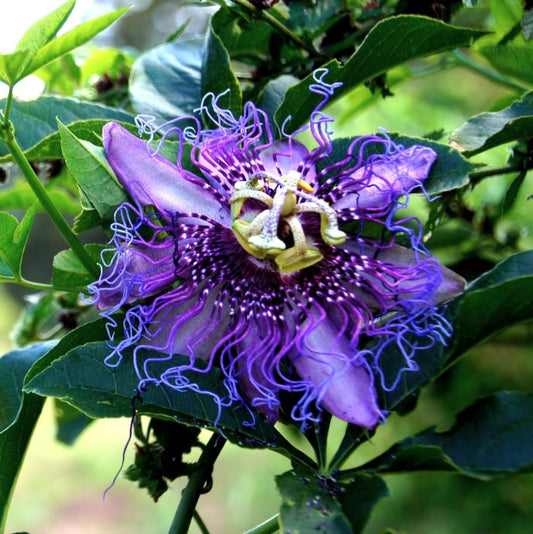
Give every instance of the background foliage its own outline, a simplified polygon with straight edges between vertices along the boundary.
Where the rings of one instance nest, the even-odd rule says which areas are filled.
[[[268,2],[224,2],[211,18],[204,17],[207,36],[176,23],[151,43],[131,42],[138,50],[84,44],[124,13],[120,9],[56,37],[74,5],[69,1],[24,35],[14,52],[0,56],[0,78],[9,85],[34,72],[46,83],[46,94],[31,103],[6,100],[1,104],[15,126],[16,140],[58,211],[72,218],[73,229],[87,245],[81,252],[71,248],[55,254],[49,280],[29,268],[48,257],[33,240],[46,205],[34,203],[40,185],[26,182],[10,161],[18,158],[7,133],[0,148],[8,179],[0,194],[0,279],[39,292],[24,309],[12,333],[13,345],[1,359],[0,456],[12,470],[1,468],[0,503],[5,505],[46,395],[54,398],[41,425],[57,425],[59,441],[72,444],[93,418],[131,415],[132,376],[124,366],[116,374],[101,364],[107,332],[92,310],[81,304],[77,295],[91,279],[114,210],[126,197],[115,181],[102,153],[99,133],[103,124],[113,119],[132,126],[135,113],[149,113],[167,119],[196,108],[204,92],[231,90],[225,103],[237,113],[244,100],[257,100],[280,125],[291,113],[290,130],[305,122],[316,103],[308,90],[311,71],[324,64],[344,85],[327,111],[337,119],[337,141],[385,127],[406,145],[420,143],[436,147],[440,158],[430,177],[430,192],[441,197],[429,205],[422,199],[410,208],[424,223],[428,245],[437,256],[472,282],[465,294],[448,306],[457,331],[452,345],[419,358],[421,369],[391,394],[382,393],[382,402],[398,412],[351,456],[363,437],[359,430],[333,422],[329,434],[329,460],[343,466],[341,498],[326,489],[303,454],[314,455],[311,446],[291,428],[243,427],[240,414],[226,414],[222,426],[237,445],[268,446],[284,455],[232,447],[225,450],[215,472],[215,489],[229,487],[223,513],[218,501],[201,499],[200,512],[216,532],[243,530],[279,511],[286,531],[309,532],[322,522],[327,508],[328,532],[359,532],[377,502],[365,532],[383,532],[387,527],[409,532],[529,532],[533,491],[532,406],[533,382],[531,322],[533,298],[531,139],[533,125],[531,18],[529,3],[511,0],[484,2],[425,2],[299,1],[264,9]],[[28,459],[39,458],[31,473],[24,472],[6,531],[38,529],[56,511],[69,517],[67,532],[86,531],[88,517],[70,517],[57,490],[29,525],[22,495],[48,495],[46,460],[38,451],[50,438],[35,434]],[[128,426],[96,422],[79,439],[90,447],[80,480],[92,480],[91,466],[98,461],[102,474],[97,499],[117,469]],[[119,513],[113,530],[167,532],[176,491],[145,514],[160,516],[161,527],[136,514],[131,527]],[[213,426],[209,407],[187,398],[178,416],[181,422]],[[155,398],[143,403],[142,412],[167,419],[177,415],[165,399]],[[162,486],[129,470],[129,475],[158,497]],[[122,18],[122,36],[141,14],[140,10]],[[136,428],[137,441],[149,452],[153,443]],[[145,11],[153,14],[173,2],[158,2]],[[108,503],[127,484],[122,480],[108,495]],[[247,497],[251,513],[234,514],[234,506],[244,509]],[[199,456],[193,435],[191,462]],[[285,456],[298,460],[294,472]],[[309,437],[310,444],[320,448],[320,439]],[[205,387],[218,387],[215,375]],[[105,517],[99,524],[112,529]],[[60,448],[62,458],[72,452]]]

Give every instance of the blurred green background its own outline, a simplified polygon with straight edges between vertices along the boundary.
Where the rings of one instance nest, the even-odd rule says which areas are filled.
[[[176,481],[158,503],[153,503],[145,492],[120,476],[104,501],[103,494],[121,465],[122,452],[128,437],[129,420],[100,420],[90,426],[72,448],[56,442],[52,404],[49,400],[35,432],[15,492],[6,532],[28,531],[34,534],[167,533],[183,484]],[[387,476],[392,498],[383,499],[374,510],[366,533],[381,534],[388,528],[411,534],[530,534],[533,530],[533,474],[487,482],[454,475],[419,474]],[[449,56],[421,61],[410,69],[399,68],[388,75],[394,97],[383,99],[364,87],[355,90],[328,110],[336,119],[336,135],[340,137],[374,132],[378,127],[417,136],[440,130],[443,140],[473,114],[505,106],[513,95],[512,90],[489,81],[459,65]],[[453,415],[480,396],[494,391],[520,389],[533,393],[533,324],[524,324],[496,336],[488,343],[478,347],[423,392],[415,411],[405,417],[393,416],[349,463],[353,466],[380,453],[397,440],[434,424],[444,429],[453,419]],[[241,533],[274,514],[280,504],[273,477],[290,468],[286,460],[272,452],[243,450],[228,444],[216,466],[213,491],[200,499],[199,512],[214,534]],[[100,45],[128,46],[140,51],[163,40],[190,16],[189,33],[203,32],[208,8],[180,7],[181,2],[139,0],[129,16],[102,39]],[[533,246],[533,211],[527,197],[533,193],[533,179],[529,175],[510,214],[496,220],[493,239],[486,251],[487,261],[509,252],[508,235],[519,235],[512,246],[518,249]],[[24,303],[21,293],[4,286],[0,288],[0,348],[4,353],[14,347],[8,335]],[[477,210],[488,212],[499,204],[510,179],[497,177],[482,184],[466,195],[466,203]],[[474,251],[483,257],[484,237],[474,232],[466,241],[434,251],[451,265]],[[36,269],[41,280],[47,281],[49,259],[62,245],[47,235],[33,235],[34,243],[46,243],[47,250],[34,251],[27,268]],[[83,19],[128,2],[81,2]],[[510,147],[503,147],[477,159],[496,165],[504,164]],[[132,462],[134,449],[131,444],[126,455],[126,466]],[[427,213],[425,201],[419,207],[421,218]],[[480,1],[477,17],[487,16]],[[428,75],[443,64],[446,68]],[[61,2],[50,2],[50,10]]]

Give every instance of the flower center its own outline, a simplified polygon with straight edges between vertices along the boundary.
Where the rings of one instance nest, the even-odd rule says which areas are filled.
[[[281,272],[288,273],[295,272],[315,264],[324,257],[316,246],[310,245],[299,217],[300,213],[309,212],[319,213],[321,220],[321,235],[324,242],[329,245],[335,246],[343,244],[346,239],[346,234],[338,228],[337,215],[328,203],[314,196],[314,190],[311,185],[304,181],[299,172],[291,171],[286,175],[279,177],[264,173],[256,174],[246,181],[236,183],[234,192],[230,199],[232,220],[232,230],[242,248],[258,259],[273,258]],[[245,220],[240,217],[244,201],[254,199],[264,204],[266,208],[260,212],[251,220]],[[273,182],[275,186],[267,188],[265,182]]]

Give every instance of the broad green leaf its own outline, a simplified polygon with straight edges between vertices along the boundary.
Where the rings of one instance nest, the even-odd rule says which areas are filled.
[[[133,120],[133,116],[128,117],[128,122],[123,122],[127,115],[124,112],[118,120],[110,116],[109,119],[94,119],[82,120],[68,124],[68,128],[73,135],[82,140],[98,145],[102,143],[102,130],[103,126],[112,120],[120,123],[131,132],[137,134],[138,128],[132,124]],[[29,161],[43,161],[63,158],[61,146],[61,138],[59,132],[55,132],[41,139],[38,143],[24,153]],[[10,155],[8,154],[0,158],[0,164],[4,161],[9,161]],[[111,110],[112,108],[106,108]]]
[[[469,46],[473,40],[483,36],[486,32],[455,27],[430,18],[412,15],[402,15],[388,18],[375,25],[355,52],[342,67],[336,59],[323,66],[330,71],[324,78],[327,83],[342,82],[343,86],[337,89],[334,95],[330,97],[330,102],[336,99],[349,90],[405,62],[421,57],[442,52],[456,48]],[[324,98],[308,90],[315,81],[312,74],[297,85],[289,90],[282,105],[275,116],[279,127],[288,116],[293,116],[287,127],[288,131],[294,131],[308,120],[311,113]]]
[[[28,210],[20,223],[13,215],[5,212],[0,212],[0,281],[5,280],[18,280],[21,276],[21,265],[24,252],[32,225],[36,209],[35,205]]]
[[[211,27],[216,34],[221,40],[230,57],[251,64],[258,65],[271,56],[271,47],[274,41],[279,47],[278,37],[273,37],[273,30],[271,24],[259,19],[250,19],[244,16],[240,16],[232,9],[226,7],[222,7],[215,13],[211,19]]]
[[[169,120],[191,113],[200,106],[202,98],[201,70],[204,44],[202,39],[188,39],[164,44],[142,54],[134,64],[130,75],[130,96],[133,106],[138,113],[157,117],[160,121]]]
[[[447,316],[454,329],[454,334],[447,346],[437,345],[428,350],[418,350],[415,360],[419,368],[416,372],[403,372],[400,384],[392,391],[384,391],[378,381],[377,386],[381,393],[381,404],[384,409],[392,409],[416,393],[419,388],[429,382],[454,361],[475,346],[508,327],[526,320],[533,319],[533,250],[511,256],[473,282],[463,294],[447,305]],[[404,360],[397,348],[390,346],[384,353],[380,360],[382,371],[386,377],[395,377],[404,364]]]
[[[507,34],[520,20],[523,13],[523,9],[521,0],[490,0],[490,11],[494,21],[494,29],[499,36]]]
[[[471,156],[508,142],[529,138],[533,137],[533,92],[528,92],[522,98],[503,110],[496,112],[483,112],[473,117],[451,134],[450,139],[452,145]]]
[[[59,123],[59,129],[63,156],[70,171],[89,201],[104,221],[111,221],[117,207],[127,200],[127,195],[115,180],[113,172],[107,160],[103,149],[78,138],[66,128],[63,124]]]
[[[53,262],[53,267],[52,284],[59,289],[82,290],[89,284],[94,281],[93,275],[87,271],[86,267],[81,262],[78,257],[70,248],[62,251],[55,255]],[[96,263],[100,262],[100,256],[102,251],[106,245],[92,244],[83,246]]]
[[[77,48],[81,45],[87,42],[107,28],[125,13],[130,8],[122,8],[115,11],[96,18],[90,21],[81,24],[72,30],[49,42],[40,49],[32,60],[19,77],[19,79],[25,77],[65,54]]]
[[[58,136],[51,138],[52,135],[58,132],[57,119],[67,126],[76,122],[100,119],[104,122],[113,120],[120,122],[134,124],[134,116],[122,110],[94,103],[86,102],[72,98],[52,96],[43,96],[33,101],[25,102],[14,101],[11,113],[11,120],[15,126],[17,142],[25,152],[45,140],[39,147],[39,150],[32,154],[32,159],[59,159],[61,155]],[[73,129],[76,134],[96,141],[95,132],[101,133],[102,122],[84,122],[78,126],[79,130]],[[0,142],[0,163],[10,160],[9,152],[4,145]],[[5,107],[5,100],[0,100],[0,109]]]
[[[26,390],[43,395],[57,397],[77,408],[90,417],[131,417],[135,394],[139,381],[132,364],[132,352],[127,350],[119,367],[111,368],[103,362],[111,350],[107,342],[91,342],[71,350],[37,374],[32,373],[26,384]],[[179,392],[157,385],[148,386],[146,391],[141,392],[142,402],[136,403],[135,407],[139,414],[174,420],[188,424],[219,430],[231,440],[244,447],[269,447],[283,452],[289,445],[270,423],[257,414],[253,426],[251,415],[245,406],[218,407],[211,395],[201,394],[195,391],[207,391],[222,398],[226,395],[221,371],[213,368],[209,373],[194,373],[194,381],[198,389],[185,392]],[[185,359],[188,363],[188,358],[176,356],[176,360]],[[145,351],[145,355],[149,357],[150,351]]]
[[[60,339],[58,343],[33,365],[26,375],[24,384],[26,385],[29,381],[42,371],[50,366],[56,360],[60,358],[73,348],[83,345],[89,342],[107,340],[109,336],[107,328],[107,320],[102,318],[81,326],[70,332]]]
[[[45,342],[9,352],[0,358],[0,524],[0,531],[4,531],[6,515],[12,493],[26,449],[35,425],[40,414],[44,399],[34,394],[22,394],[22,386],[24,377],[31,365],[52,347],[55,342]]]
[[[55,418],[57,427],[56,436],[57,440],[67,445],[73,445],[79,435],[95,420],[90,418],[72,406],[57,399],[55,399],[54,408]]]
[[[275,137],[279,137],[279,132],[276,132],[276,124],[274,118],[276,112],[285,97],[287,90],[298,82],[298,79],[290,75],[283,75],[270,81],[269,81],[259,95],[258,103],[258,107],[264,111],[269,116],[272,132]]]
[[[514,43],[503,46],[481,46],[478,50],[489,62],[494,68],[503,73],[526,82],[533,85],[533,41],[522,43]]]
[[[342,488],[336,480],[330,479],[306,469],[299,469],[295,471],[290,471],[276,477],[276,484],[282,499],[280,511],[280,531],[285,534],[305,534],[313,532],[326,532],[330,534],[352,534],[352,529],[349,520],[343,512],[340,504],[335,496],[341,492]]]
[[[211,23],[205,42],[205,50],[203,56],[201,75],[201,90],[203,95],[212,94],[216,96],[225,93],[221,98],[219,105],[232,111],[235,117],[239,117],[242,113],[242,97],[238,81],[232,70],[229,55],[220,38]]]
[[[342,492],[337,496],[343,510],[351,525],[353,534],[360,534],[363,530],[368,520],[372,510],[379,500],[389,495],[388,489],[382,478],[378,476],[370,476],[361,474],[357,474],[348,482],[341,483]]]
[[[467,475],[482,478],[506,475],[513,473],[533,471],[533,450],[531,446],[533,438],[533,396],[525,393],[501,392],[479,400],[457,415],[456,421],[452,428],[444,432],[437,432],[432,428],[407,439],[395,445],[382,455],[358,469],[374,473],[408,472],[420,470],[457,471]]]

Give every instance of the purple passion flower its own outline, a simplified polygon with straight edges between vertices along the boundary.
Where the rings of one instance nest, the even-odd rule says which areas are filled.
[[[214,95],[208,95],[199,111],[217,127],[203,130],[197,117],[188,115],[167,123],[160,131],[178,136],[178,155],[176,164],[149,149],[149,145],[114,122],[105,126],[103,134],[106,156],[117,177],[134,202],[122,205],[115,215],[112,259],[106,262],[99,280],[89,287],[96,305],[113,322],[112,314],[127,304],[121,331],[126,338],[116,342],[106,364],[120,365],[124,348],[134,345],[134,365],[141,391],[151,384],[209,394],[194,382],[195,373],[207,373],[214,365],[222,370],[227,396],[215,398],[220,408],[238,402],[254,408],[273,422],[278,420],[282,398],[290,399],[290,417],[303,426],[320,418],[321,409],[358,426],[372,429],[385,417],[377,402],[375,376],[387,390],[396,386],[400,376],[385,377],[380,367],[383,350],[393,343],[402,357],[402,370],[417,370],[413,357],[418,349],[445,342],[452,332],[437,305],[459,294],[465,285],[463,279],[438,263],[421,244],[419,221],[401,219],[398,212],[413,189],[421,189],[437,156],[433,150],[425,146],[398,147],[386,135],[361,137],[350,142],[341,157],[333,156],[329,118],[320,111],[337,85],[324,82],[324,72],[317,72],[311,90],[325,97],[311,116],[309,126],[275,141],[267,114],[248,102],[241,118],[220,107]],[[306,129],[317,143],[311,151],[294,137]],[[183,152],[192,146],[187,168]],[[158,131],[142,124],[153,136]],[[155,349],[160,356],[142,349]]]

